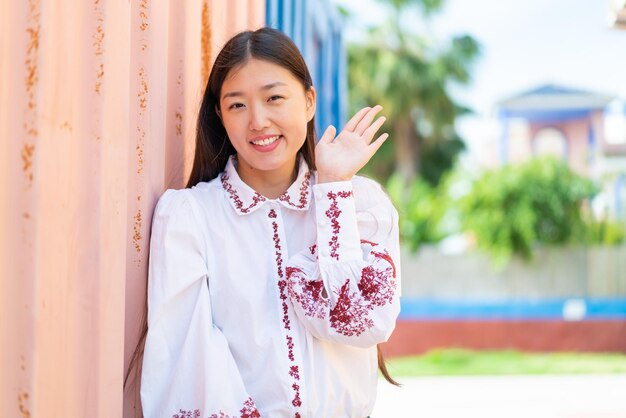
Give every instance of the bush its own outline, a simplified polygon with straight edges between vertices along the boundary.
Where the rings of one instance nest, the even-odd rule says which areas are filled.
[[[624,224],[617,221],[605,220],[598,221],[591,218],[587,224],[587,241],[591,244],[612,246],[621,244],[626,242],[626,227]]]
[[[392,175],[387,184],[387,190],[399,213],[400,219],[400,235],[404,246],[412,251],[416,251],[421,245],[440,241],[444,236],[439,226],[449,205],[445,194],[441,191],[443,187],[435,188],[419,177],[407,185],[400,175]]]
[[[514,255],[518,255],[525,259],[531,259],[533,246],[537,243],[550,244],[563,244],[588,241],[589,236],[582,205],[598,191],[590,180],[576,174],[563,162],[552,158],[532,159],[521,165],[503,167],[494,171],[487,172],[473,184],[470,192],[460,202],[460,213],[463,229],[474,234],[478,246],[492,255],[496,265],[503,266]]]

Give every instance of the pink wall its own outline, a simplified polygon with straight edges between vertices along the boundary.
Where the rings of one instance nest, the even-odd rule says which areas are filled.
[[[593,174],[594,167],[593,166],[596,154],[609,152],[612,150],[607,145],[604,138],[603,111],[596,110],[592,112],[589,117],[564,121],[549,123],[531,123],[529,129],[529,141],[533,142],[539,131],[545,128],[555,128],[562,132],[567,138],[567,160],[570,167],[583,176],[589,176]],[[589,147],[589,128],[593,128],[596,143],[594,150]]]
[[[0,2],[0,292],[0,417],[121,417],[132,417],[140,412],[133,407],[137,397],[131,388],[122,399],[123,370],[135,345],[145,301],[146,267],[152,211],[157,198],[166,187],[181,187],[190,168],[196,114],[211,61],[222,42],[239,29],[260,27],[264,22],[264,1],[240,0],[226,2],[217,0],[159,1],[150,0],[114,1],[25,0]]]

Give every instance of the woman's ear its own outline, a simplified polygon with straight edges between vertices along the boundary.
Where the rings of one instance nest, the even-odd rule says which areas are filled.
[[[307,122],[311,121],[315,115],[316,107],[316,93],[315,89],[312,85],[305,93],[307,118]]]
[[[220,110],[216,104],[215,106],[215,112],[221,121],[223,122],[222,119],[221,111]]]

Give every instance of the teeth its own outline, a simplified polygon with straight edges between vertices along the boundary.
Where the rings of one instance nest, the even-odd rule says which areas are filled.
[[[251,142],[256,145],[266,146],[271,144],[277,140],[279,139],[280,135],[276,135],[276,136],[271,137],[261,140]]]

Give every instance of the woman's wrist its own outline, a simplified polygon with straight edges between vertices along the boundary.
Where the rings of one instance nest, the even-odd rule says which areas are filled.
[[[339,181],[348,181],[352,180],[352,177],[348,177],[330,176],[324,176],[318,175],[317,178],[317,184],[328,183],[333,183]]]
[[[322,173],[321,174],[318,170],[317,179],[317,184],[346,181],[350,181],[352,180],[352,176],[345,176]]]

